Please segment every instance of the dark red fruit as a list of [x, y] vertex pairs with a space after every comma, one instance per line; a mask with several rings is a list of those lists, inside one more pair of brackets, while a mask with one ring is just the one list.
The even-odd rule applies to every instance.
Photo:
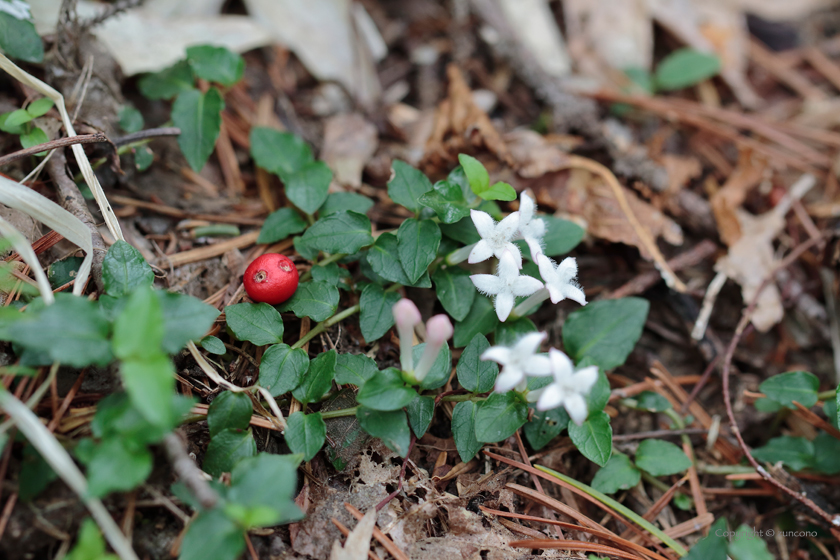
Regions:
[[293, 296], [298, 286], [299, 280], [299, 273], [293, 262], [286, 256], [275, 253], [261, 255], [248, 266], [244, 275], [244, 284], [246, 292], [253, 301], [266, 303], [274, 305], [284, 302]]

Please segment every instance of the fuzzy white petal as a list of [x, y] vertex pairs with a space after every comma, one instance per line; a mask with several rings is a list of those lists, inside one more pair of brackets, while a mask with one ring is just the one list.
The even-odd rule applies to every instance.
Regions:
[[482, 293], [494, 295], [500, 293], [505, 287], [505, 285], [501, 279], [495, 275], [481, 274], [471, 275], [470, 278], [477, 289]]
[[511, 349], [501, 346], [493, 346], [484, 351], [481, 355], [481, 360], [488, 360], [493, 361], [499, 364], [505, 365], [511, 362], [513, 352]]
[[486, 238], [493, 235], [495, 228], [495, 223], [492, 217], [486, 212], [475, 210], [471, 210], [470, 214], [477, 231], [482, 238]]
[[513, 308], [515, 301], [514, 295], [509, 292], [502, 292], [495, 296], [495, 299], [494, 303], [497, 315], [500, 321], [505, 322]]
[[506, 254], [510, 254], [511, 255], [518, 270], [522, 268], [522, 256], [519, 247], [509, 241], [495, 250], [495, 256], [500, 259]]
[[494, 250], [491, 244], [487, 241], [483, 239], [477, 242], [469, 254], [468, 261], [471, 264], [482, 262], [493, 256]]
[[534, 236], [529, 235], [524, 237], [527, 244], [531, 253], [532, 260], [537, 259], [540, 254], [541, 256], [543, 250], [542, 246], [541, 239]]
[[512, 282], [511, 289], [513, 295], [521, 297], [527, 296], [532, 294], [543, 288], [543, 283], [532, 277], [523, 275]]
[[559, 288], [553, 284], [548, 284], [548, 282], [545, 286], [549, 293], [550, 298], [551, 302], [555, 304], [564, 299], [565, 300], [564, 291]]
[[512, 349], [514, 353], [520, 356], [529, 356], [534, 354], [539, 348], [541, 344], [547, 337], [547, 333], [543, 332], [531, 332], [519, 338]]
[[561, 386], [553, 383], [545, 387], [536, 405], [537, 410], [543, 411], [555, 408], [561, 405], [566, 397], [566, 393]]
[[520, 196], [520, 205], [519, 209], [521, 222], [525, 224], [529, 223], [533, 217], [536, 209], [536, 205], [533, 199], [528, 196], [525, 192], [522, 192]]
[[597, 381], [598, 380], [599, 370], [598, 366], [589, 366], [575, 372], [573, 377], [577, 392], [583, 394], [588, 394]]
[[552, 347], [549, 351], [549, 357], [551, 361], [552, 371], [555, 379], [562, 379], [571, 376], [574, 371], [574, 366], [572, 362], [566, 354]]
[[544, 355], [535, 355], [528, 358], [528, 360], [524, 363], [523, 368], [527, 375], [534, 377], [544, 377], [552, 374], [552, 369], [550, 359]]
[[503, 369], [501, 373], [497, 378], [495, 386], [495, 391], [500, 393], [508, 391], [513, 388], [523, 380], [524, 376], [522, 371], [515, 368], [508, 367]]
[[554, 264], [552, 260], [544, 254], [539, 254], [536, 258], [541, 277], [546, 283], [550, 283], [554, 282], [556, 275]]
[[577, 425], [581, 425], [587, 419], [588, 413], [588, 409], [585, 398], [579, 394], [574, 394], [566, 397], [564, 400], [563, 404], [570, 417]]
[[496, 232], [506, 241], [510, 241], [518, 229], [520, 222], [520, 214], [517, 212], [512, 212], [496, 225]]
[[584, 293], [582, 289], [576, 286], [570, 284], [562, 287], [562, 293], [563, 297], [570, 299], [577, 302], [581, 305], [586, 305], [586, 298]]
[[518, 276], [519, 276], [519, 267], [517, 266], [515, 256], [509, 251], [504, 251], [499, 260], [499, 263], [497, 269], [497, 276], [506, 284], [510, 282]]
[[569, 282], [577, 276], [578, 272], [578, 266], [575, 258], [571, 257], [567, 257], [557, 266], [556, 270], [559, 277], [565, 282]]

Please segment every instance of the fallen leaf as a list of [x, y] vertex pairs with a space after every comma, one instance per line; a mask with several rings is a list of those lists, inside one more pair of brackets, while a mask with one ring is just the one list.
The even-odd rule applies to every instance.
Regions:
[[758, 185], [764, 176], [767, 165], [767, 161], [755, 154], [750, 150], [742, 150], [739, 155], [739, 161], [736, 168], [727, 180], [723, 187], [713, 194], [710, 200], [711, 206], [717, 223], [720, 236], [726, 245], [731, 247], [742, 237], [741, 224], [737, 212], [751, 189]]
[[375, 126], [358, 113], [339, 115], [327, 119], [325, 124], [324, 141], [321, 158], [333, 170], [334, 180], [340, 184], [355, 187], [361, 186], [362, 173], [365, 165], [376, 151], [378, 144], [378, 132]]
[[366, 560], [370, 547], [372, 535], [376, 522], [376, 508], [371, 508], [353, 530], [349, 534], [343, 547], [340, 544], [338, 540], [334, 541], [330, 556], [330, 560]]

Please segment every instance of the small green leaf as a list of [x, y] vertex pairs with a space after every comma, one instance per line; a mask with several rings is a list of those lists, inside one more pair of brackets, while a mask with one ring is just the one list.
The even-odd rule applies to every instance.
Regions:
[[627, 456], [623, 454], [617, 453], [612, 456], [604, 467], [599, 469], [592, 481], [591, 486], [597, 490], [606, 494], [613, 494], [620, 490], [627, 490], [634, 487], [639, 483], [641, 476], [639, 469], [635, 467]]
[[64, 285], [75, 279], [83, 259], [82, 257], [67, 257], [67, 258], [57, 261], [50, 265], [47, 272], [48, 279], [52, 288], [55, 289]]
[[663, 440], [649, 439], [641, 442], [637, 450], [635, 460], [636, 466], [654, 476], [662, 476], [680, 473], [691, 467], [692, 463], [688, 456], [675, 444]]
[[300, 383], [310, 364], [309, 356], [300, 348], [292, 349], [289, 345], [280, 343], [270, 346], [263, 355], [259, 368], [259, 384], [267, 390], [275, 398], [295, 389]]
[[535, 450], [540, 450], [563, 431], [568, 425], [570, 419], [564, 408], [560, 407], [555, 409], [544, 411], [535, 411], [532, 418], [523, 428], [523, 432], [531, 447]]
[[190, 522], [181, 544], [179, 560], [234, 560], [240, 557], [246, 546], [242, 529], [219, 508], [215, 508], [201, 513]]
[[640, 337], [648, 314], [649, 304], [645, 299], [633, 297], [619, 299], [595, 301], [569, 315], [562, 331], [565, 350], [576, 363], [588, 356], [592, 358], [594, 364], [604, 370], [608, 370], [623, 364]]
[[299, 386], [293, 390], [293, 396], [303, 404], [307, 404], [319, 401], [329, 390], [335, 375], [337, 358], [337, 354], [335, 350], [330, 350], [320, 354], [310, 362], [310, 367], [303, 380]]
[[144, 171], [150, 167], [154, 160], [154, 155], [150, 149], [146, 146], [139, 146], [134, 149], [134, 159], [137, 170], [141, 172]]
[[178, 143], [191, 168], [197, 172], [201, 170], [212, 152], [219, 134], [221, 125], [221, 112], [225, 106], [220, 92], [212, 87], [205, 93], [195, 90], [185, 91], [179, 94], [172, 107], [171, 116], [174, 125], [181, 129], [181, 133], [178, 137]]
[[471, 460], [481, 448], [483, 444], [476, 439], [476, 418], [477, 406], [475, 402], [470, 401], [458, 402], [453, 411], [451, 424], [454, 441], [461, 460], [465, 463]]
[[189, 341], [201, 340], [213, 324], [215, 320], [220, 314], [216, 308], [205, 303], [197, 298], [183, 294], [160, 291], [154, 291], [162, 309], [164, 332], [162, 346], [164, 351], [170, 354], [178, 353]]
[[204, 457], [203, 470], [212, 476], [217, 477], [225, 472], [229, 472], [243, 459], [255, 456], [257, 452], [256, 443], [250, 429], [244, 430], [227, 429], [218, 433], [211, 439]]
[[699, 83], [718, 74], [721, 68], [721, 62], [718, 56], [714, 54], [703, 53], [690, 48], [682, 48], [671, 53], [658, 64], [655, 73], [654, 78], [657, 89], [667, 91], [685, 88]]
[[[650, 391], [644, 391], [632, 399], [637, 403], [631, 407], [640, 410], [644, 410], [650, 412], [662, 412], [673, 407], [668, 400], [660, 394]], [[631, 406], [629, 402], [627, 406]]]
[[317, 322], [326, 320], [336, 312], [338, 306], [340, 295], [336, 287], [326, 282], [301, 282], [292, 298], [280, 305], [280, 311], [286, 312], [291, 311], [298, 317], [308, 317]]
[[420, 212], [422, 205], [419, 201], [421, 196], [432, 189], [432, 185], [428, 178], [420, 171], [400, 160], [394, 160], [392, 169], [393, 173], [393, 177], [388, 183], [388, 194], [392, 201], [416, 213]]
[[307, 226], [305, 222], [298, 212], [290, 208], [280, 208], [267, 217], [261, 229], [257, 242], [259, 244], [269, 244], [281, 241], [293, 234], [299, 233], [305, 230]]
[[174, 428], [190, 410], [193, 404], [193, 400], [173, 393], [168, 394], [169, 407], [172, 412], [169, 423], [155, 424], [149, 422], [132, 402], [125, 392], [114, 393], [103, 399], [97, 405], [97, 410], [91, 423], [91, 431], [95, 437], [103, 439], [117, 437], [132, 442], [137, 445], [146, 445], [156, 443], [162, 440], [168, 432]]
[[159, 72], [145, 75], [139, 80], [138, 85], [140, 90], [144, 97], [151, 100], [164, 99], [170, 99], [183, 92], [194, 90], [194, 78], [192, 69], [186, 61], [180, 61], [173, 65]]
[[96, 497], [102, 497], [113, 491], [123, 491], [130, 490], [146, 480], [152, 470], [153, 463], [151, 454], [145, 447], [132, 445], [120, 438], [108, 438], [95, 446], [86, 458], [88, 481], [88, 495]]
[[[451, 353], [448, 344], [444, 343], [429, 371], [419, 385], [421, 389], [431, 390], [439, 388], [446, 384], [451, 375], [452, 365]], [[422, 343], [412, 347], [412, 359], [415, 366], [419, 363], [427, 343]]]
[[826, 433], [821, 431], [816, 437], [813, 442], [815, 451], [814, 458], [814, 469], [819, 472], [828, 475], [834, 475], [840, 473], [840, 440]]
[[42, 41], [35, 28], [34, 24], [30, 21], [18, 19], [7, 12], [0, 12], [0, 48], [9, 57], [33, 63], [43, 62], [44, 52]]
[[765, 446], [754, 449], [752, 453], [756, 460], [772, 463], [783, 462], [786, 466], [795, 471], [799, 471], [813, 466], [815, 455], [814, 443], [802, 437], [782, 436], [771, 439]]
[[227, 496], [228, 502], [249, 508], [266, 507], [271, 508], [275, 514], [270, 525], [298, 520], [304, 516], [292, 499], [297, 489], [297, 469], [302, 459], [301, 455], [278, 455], [262, 453], [254, 457], [245, 459], [239, 462], [231, 473], [231, 486]]
[[473, 193], [479, 196], [489, 188], [489, 175], [483, 164], [475, 158], [466, 154], [459, 154], [458, 158], [460, 164], [464, 171], [470, 186]]
[[[308, 214], [314, 214], [326, 200], [330, 183], [332, 179], [332, 170], [323, 162], [319, 161], [306, 164], [293, 173], [281, 175], [285, 186], [285, 192], [287, 197], [294, 205]], [[354, 251], [332, 251], [336, 252], [356, 252]]]
[[90, 518], [86, 518], [82, 524], [78, 534], [76, 543], [64, 560], [118, 560], [117, 556], [112, 554], [106, 553], [105, 542], [95, 522]]
[[242, 57], [226, 48], [207, 45], [187, 47], [186, 51], [187, 61], [192, 68], [196, 76], [205, 80], [221, 84], [225, 86], [231, 86], [241, 80], [244, 71], [245, 63]]
[[29, 104], [26, 109], [29, 114], [34, 118], [37, 118], [47, 113], [54, 105], [53, 100], [47, 97], [43, 97], [36, 100]]
[[760, 384], [759, 390], [769, 398], [789, 409], [795, 409], [794, 400], [807, 408], [814, 406], [818, 400], [819, 380], [814, 374], [803, 371], [792, 371], [771, 377]]
[[469, 245], [478, 242], [481, 238], [477, 231], [473, 222], [468, 216], [454, 223], [450, 224], [440, 224], [439, 226], [443, 234], [448, 237], [465, 245]]
[[374, 240], [371, 234], [371, 223], [367, 216], [350, 211], [341, 211], [322, 218], [306, 230], [305, 234], [301, 238], [308, 246], [331, 254], [340, 253], [354, 254], [363, 247], [373, 244]]
[[477, 440], [481, 442], [497, 442], [502, 441], [509, 437], [527, 421], [528, 408], [512, 390], [504, 394], [494, 393], [490, 395], [488, 399], [479, 403], [475, 419], [476, 431], [475, 435]]
[[453, 346], [457, 348], [465, 346], [473, 339], [476, 334], [481, 334], [486, 335], [495, 329], [499, 322], [495, 309], [491, 301], [487, 297], [480, 295], [476, 295], [472, 306], [467, 316], [461, 321], [456, 322], [454, 327]]
[[333, 262], [325, 265], [316, 265], [311, 268], [310, 272], [314, 281], [323, 282], [337, 287], [341, 289], [348, 289], [347, 284], [342, 280], [351, 276], [348, 270], [339, 266], [338, 264]]
[[151, 354], [140, 358], [123, 361], [120, 367], [123, 383], [132, 403], [147, 421], [155, 425], [172, 425], [175, 421], [176, 412], [172, 406], [171, 394], [175, 391], [174, 367], [169, 357], [163, 354]]
[[707, 536], [699, 540], [689, 551], [687, 555], [683, 556], [683, 560], [727, 560], [727, 541], [726, 537], [727, 529], [726, 518], [719, 518], [710, 528]]
[[420, 197], [419, 202], [435, 211], [439, 219], [446, 224], [452, 224], [470, 215], [470, 204], [465, 199], [460, 185], [448, 180], [436, 182], [431, 191], [427, 192]]
[[154, 280], [154, 273], [139, 251], [124, 241], [120, 240], [110, 247], [104, 258], [102, 267], [102, 275], [104, 287], [107, 294], [116, 297], [124, 296], [143, 286], [151, 286]]
[[[31, 122], [33, 120], [33, 116], [29, 112], [24, 109], [18, 109], [8, 114], [4, 122], [4, 128], [18, 130], [21, 125]], [[15, 132], [19, 134], [21, 132]]]
[[455, 266], [439, 267], [432, 276], [435, 286], [437, 296], [445, 311], [456, 321], [463, 321], [469, 312], [477, 293], [475, 287], [469, 277], [471, 272]]
[[401, 410], [387, 411], [379, 411], [360, 406], [357, 410], [356, 416], [363, 430], [371, 436], [381, 439], [386, 446], [403, 457], [407, 456], [409, 448], [411, 435], [405, 413]]
[[361, 387], [370, 379], [374, 376], [378, 374], [379, 371], [375, 361], [363, 354], [339, 354], [337, 358], [335, 379], [338, 384], [352, 384]]
[[302, 454], [307, 462], [314, 458], [325, 442], [326, 432], [326, 425], [320, 413], [308, 414], [298, 411], [288, 417], [285, 435], [286, 441], [292, 452]]
[[585, 234], [585, 230], [573, 222], [552, 216], [540, 216], [546, 227], [546, 232], [543, 239], [544, 247], [544, 254], [551, 257], [563, 255], [569, 252], [577, 246], [583, 238]]
[[590, 415], [586, 422], [579, 426], [574, 423], [568, 425], [569, 435], [572, 441], [585, 457], [602, 467], [606, 465], [611, 456], [612, 448], [612, 429], [609, 422], [609, 417], [604, 411], [599, 411]]
[[[20, 136], [20, 141], [23, 148], [26, 149], [43, 144], [49, 141], [49, 139], [44, 131], [41, 128], [35, 127], [29, 132]], [[35, 155], [46, 155], [46, 152], [41, 152]]]
[[359, 322], [362, 335], [367, 343], [371, 343], [382, 337], [394, 324], [392, 308], [402, 298], [397, 292], [385, 292], [382, 287], [376, 284], [368, 284], [364, 288], [360, 297], [360, 317]]
[[431, 423], [434, 414], [435, 400], [434, 396], [418, 396], [406, 406], [406, 410], [411, 428], [417, 438], [421, 438], [426, 432]]
[[774, 560], [774, 556], [769, 551], [766, 542], [754, 534], [755, 528], [743, 524], [735, 530], [734, 535], [730, 537], [727, 547], [728, 556], [735, 560]]
[[314, 160], [311, 149], [305, 141], [293, 134], [264, 127], [253, 127], [249, 135], [252, 156], [258, 166], [279, 176], [292, 174]]
[[129, 104], [121, 107], [118, 114], [120, 127], [124, 132], [133, 133], [142, 130], [145, 124], [143, 116], [137, 108]]
[[398, 252], [401, 264], [410, 282], [415, 284], [427, 270], [429, 266], [436, 257], [441, 238], [439, 227], [431, 220], [418, 220], [410, 218], [403, 221], [397, 232]]
[[164, 333], [163, 316], [160, 304], [153, 291], [149, 288], [140, 288], [130, 295], [125, 305], [114, 323], [114, 331], [112, 341], [113, 352], [116, 357], [123, 360], [140, 359], [149, 354], [154, 354], [160, 351]]
[[283, 322], [279, 312], [273, 307], [266, 303], [241, 303], [225, 307], [226, 323], [238, 340], [250, 342], [258, 346], [281, 343], [284, 332]]
[[[367, 250], [366, 260], [376, 274], [385, 280], [398, 283], [404, 286], [412, 285], [401, 264], [398, 257], [398, 241], [396, 235], [389, 233], [383, 233], [377, 238], [375, 244]], [[431, 283], [428, 273], [424, 273], [415, 285], [417, 287], [430, 287]]]
[[463, 351], [456, 367], [457, 378], [462, 387], [474, 393], [484, 393], [492, 389], [499, 371], [498, 365], [494, 362], [480, 359], [482, 353], [491, 346], [484, 335], [477, 333]]
[[319, 217], [324, 217], [331, 214], [342, 211], [352, 211], [361, 214], [366, 214], [374, 204], [373, 200], [361, 194], [349, 192], [328, 193], [326, 200], [318, 210]]
[[253, 405], [247, 394], [240, 392], [225, 391], [213, 400], [208, 409], [207, 422], [211, 438], [225, 429], [239, 430], [248, 429], [253, 411]]
[[516, 199], [516, 192], [510, 184], [503, 182], [497, 182], [484, 191], [479, 196], [484, 200], [491, 200], [512, 201]]
[[362, 405], [373, 410], [386, 411], [400, 410], [411, 402], [417, 397], [417, 393], [413, 388], [406, 385], [399, 370], [395, 368], [387, 368], [369, 379], [362, 387], [357, 396], [357, 401]]

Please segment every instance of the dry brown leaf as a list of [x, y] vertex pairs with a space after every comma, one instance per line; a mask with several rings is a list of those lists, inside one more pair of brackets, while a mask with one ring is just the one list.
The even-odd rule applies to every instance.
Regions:
[[333, 171], [335, 180], [340, 184], [355, 187], [361, 186], [362, 171], [367, 163], [376, 151], [378, 144], [378, 133], [376, 127], [359, 114], [355, 113], [335, 116], [327, 119], [325, 125], [324, 142], [321, 157]]
[[373, 530], [376, 522], [376, 508], [371, 508], [353, 530], [349, 534], [343, 547], [338, 540], [334, 541], [330, 556], [330, 560], [366, 560], [369, 552]]
[[692, 156], [683, 156], [672, 154], [664, 154], [658, 158], [658, 162], [664, 167], [668, 174], [668, 186], [667, 190], [669, 194], [673, 194], [677, 192], [687, 185], [689, 181], [700, 176], [702, 172], [702, 167], [698, 159]]
[[750, 150], [742, 150], [739, 156], [739, 163], [722, 188], [713, 194], [710, 201], [717, 224], [720, 236], [726, 245], [732, 247], [742, 236], [740, 221], [736, 214], [750, 190], [756, 186], [763, 179], [768, 162], [755, 154]]

